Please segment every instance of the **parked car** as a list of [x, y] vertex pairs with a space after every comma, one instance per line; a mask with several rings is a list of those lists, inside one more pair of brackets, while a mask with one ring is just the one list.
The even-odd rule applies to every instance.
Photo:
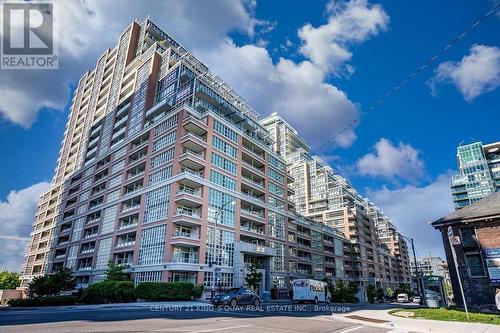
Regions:
[[415, 296], [412, 298], [412, 302], [415, 303], [420, 304], [421, 300], [420, 296]]
[[398, 294], [397, 297], [397, 302], [400, 303], [405, 303], [409, 302], [409, 298], [407, 294], [405, 293], [401, 293], [403, 294]]
[[250, 305], [259, 306], [262, 301], [260, 297], [253, 291], [245, 287], [238, 288], [232, 288], [223, 293], [216, 295], [212, 300], [212, 304], [217, 306], [226, 305], [230, 305], [231, 307], [235, 307], [238, 305]]

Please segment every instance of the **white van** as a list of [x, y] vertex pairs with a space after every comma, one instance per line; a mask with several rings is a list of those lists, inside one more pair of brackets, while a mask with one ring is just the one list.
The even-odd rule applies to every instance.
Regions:
[[324, 302], [331, 303], [331, 295], [325, 282], [309, 279], [297, 279], [293, 281], [293, 300], [301, 302], [307, 301], [311, 301], [315, 303]]
[[409, 302], [409, 298], [407, 294], [405, 293], [401, 293], [403, 294], [398, 294], [397, 297], [397, 302], [400, 303], [405, 303]]

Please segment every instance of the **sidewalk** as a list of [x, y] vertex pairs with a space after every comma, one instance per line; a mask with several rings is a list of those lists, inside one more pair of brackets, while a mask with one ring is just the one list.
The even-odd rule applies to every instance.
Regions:
[[[443, 321], [420, 319], [413, 319], [394, 316], [390, 315], [387, 309], [376, 309], [368, 310], [364, 309], [362, 310], [355, 310], [348, 313], [340, 314], [332, 314], [332, 320], [348, 322], [389, 329], [400, 332], [439, 333], [500, 333], [500, 326], [487, 324]], [[364, 318], [358, 319], [347, 318], [351, 316], [358, 316]], [[382, 321], [377, 323], [376, 321]]]

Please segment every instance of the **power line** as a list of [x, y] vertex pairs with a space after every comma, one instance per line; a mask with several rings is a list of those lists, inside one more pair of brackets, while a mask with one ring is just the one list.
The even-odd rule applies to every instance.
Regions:
[[339, 136], [359, 122], [361, 117], [374, 110], [378, 106], [384, 102], [410, 81], [416, 77], [417, 75], [428, 67], [451, 48], [455, 44], [476, 28], [485, 20], [500, 8], [500, 1], [489, 11], [472, 24], [466, 30], [451, 41], [435, 55], [429, 59], [405, 79], [401, 81], [397, 84], [382, 97], [374, 103], [365, 111], [360, 113], [360, 117], [352, 120], [352, 121], [322, 144], [317, 150], [319, 152], [335, 140]]

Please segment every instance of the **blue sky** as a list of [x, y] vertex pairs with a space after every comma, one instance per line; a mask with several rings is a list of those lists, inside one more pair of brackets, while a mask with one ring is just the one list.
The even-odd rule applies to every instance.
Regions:
[[[60, 36], [60, 69], [49, 74], [36, 71], [0, 73], [0, 142], [0, 151], [3, 157], [0, 167], [0, 211], [19, 212], [0, 219], [1, 223], [16, 225], [9, 228], [12, 237], [21, 239], [27, 235], [37, 193], [47, 185], [33, 186], [50, 180], [55, 166], [73, 89], [81, 74], [93, 65], [104, 48], [113, 45], [126, 24], [136, 17], [143, 18], [149, 13], [154, 21], [191, 50], [224, 78], [262, 114], [283, 110], [292, 124], [316, 147], [350, 119], [366, 109], [398, 82], [410, 74], [494, 5], [492, 1], [483, 0], [342, 2], [316, 1], [271, 1], [220, 1], [195, 2], [187, 5], [170, 1], [123, 6], [112, 17], [106, 9], [113, 1], [89, 4], [91, 11], [74, 1], [65, 2], [61, 9], [70, 14], [61, 19], [60, 25], [66, 27]], [[492, 118], [499, 115], [500, 89], [500, 16], [492, 16], [391, 98], [362, 119], [345, 140], [332, 145], [320, 153], [361, 192], [379, 204], [405, 234], [416, 238], [420, 254], [442, 254], [439, 235], [425, 224], [453, 209], [448, 188], [450, 173], [456, 169], [456, 144], [472, 138], [486, 142], [500, 141], [498, 128]], [[324, 112], [324, 117], [307, 126], [302, 119], [307, 119], [308, 109]], [[291, 93], [280, 92], [281, 100], [262, 94], [266, 87]], [[282, 81], [302, 79], [312, 84], [305, 88]], [[359, 24], [353, 24], [348, 15], [362, 14]], [[90, 15], [83, 26], [78, 20], [80, 12]], [[351, 55], [343, 58], [332, 49], [338, 47]], [[326, 87], [324, 92], [315, 96], [316, 85]], [[303, 110], [296, 105], [317, 98], [317, 103], [304, 104]], [[22, 240], [11, 240], [18, 243], [11, 249], [21, 249]], [[294, 91], [305, 91], [303, 96], [295, 96]], [[19, 256], [5, 264], [14, 265]], [[422, 233], [430, 233], [432, 237], [422, 237]]]

